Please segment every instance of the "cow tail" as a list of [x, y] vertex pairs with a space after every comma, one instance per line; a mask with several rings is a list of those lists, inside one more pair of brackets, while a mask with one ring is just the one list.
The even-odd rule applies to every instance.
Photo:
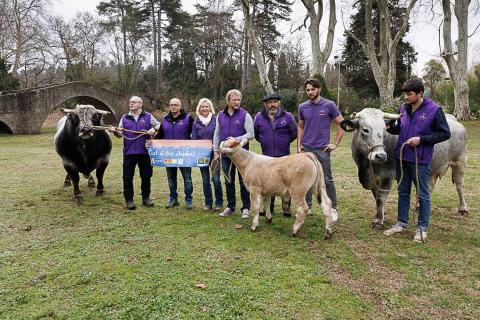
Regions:
[[310, 152], [306, 152], [305, 154], [307, 155], [314, 164], [316, 168], [317, 175], [314, 184], [311, 188], [316, 197], [319, 204], [322, 202], [322, 189], [326, 188], [323, 172], [323, 170], [320, 162], [314, 154]]

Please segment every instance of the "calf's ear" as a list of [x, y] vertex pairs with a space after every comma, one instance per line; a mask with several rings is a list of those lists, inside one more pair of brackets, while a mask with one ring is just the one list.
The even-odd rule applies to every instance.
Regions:
[[346, 119], [340, 123], [341, 128], [346, 131], [349, 132], [354, 131], [358, 126], [358, 120], [354, 120]]

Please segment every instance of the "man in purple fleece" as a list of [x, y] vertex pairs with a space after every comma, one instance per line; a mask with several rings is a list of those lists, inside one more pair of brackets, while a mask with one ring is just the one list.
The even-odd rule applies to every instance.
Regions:
[[[297, 133], [297, 126], [294, 118], [292, 114], [283, 110], [280, 106], [280, 101], [282, 97], [279, 94], [274, 93], [264, 96], [262, 100], [265, 106], [265, 110], [259, 113], [255, 116], [254, 123], [255, 139], [260, 142], [263, 155], [274, 157], [280, 157], [290, 155], [290, 143], [296, 139]], [[282, 208], [284, 216], [291, 216], [290, 205], [291, 207], [291, 200], [282, 201]], [[272, 196], [270, 206], [271, 214], [274, 210], [275, 197]], [[264, 215], [264, 211], [259, 214]]]

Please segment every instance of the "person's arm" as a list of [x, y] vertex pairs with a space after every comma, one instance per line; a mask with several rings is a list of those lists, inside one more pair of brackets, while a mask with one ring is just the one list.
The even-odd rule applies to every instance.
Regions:
[[337, 133], [336, 131], [335, 141], [333, 144], [331, 143], [326, 146], [325, 151], [330, 152], [336, 149], [341, 141], [344, 135], [345, 131], [341, 128], [340, 123], [344, 120], [342, 115], [341, 114], [334, 118], [334, 121], [337, 127]]
[[152, 114], [151, 116], [151, 122], [150, 120], [151, 127], [148, 131], [148, 134], [153, 137], [160, 128], [160, 123]]
[[293, 116], [294, 115], [289, 114], [290, 119], [288, 123], [288, 126], [290, 134], [290, 143], [294, 141], [297, 137], [297, 125]]
[[200, 139], [198, 137], [198, 127], [195, 125], [193, 125], [192, 128], [192, 140], [196, 140]]
[[244, 127], [246, 132], [244, 135], [236, 137], [235, 138], [239, 141], [243, 140], [245, 138], [249, 141], [253, 139], [255, 134], [254, 131], [253, 120], [251, 116], [247, 112], [245, 119]]
[[260, 115], [260, 113], [257, 113], [254, 120], [254, 136], [257, 141], [259, 141], [259, 133], [258, 118]]
[[434, 118], [433, 127], [433, 133], [429, 135], [425, 135], [420, 137], [420, 144], [433, 145], [449, 139], [451, 135], [450, 129], [443, 110], [439, 108], [436, 113]]
[[[120, 138], [122, 137], [122, 135], [120, 131], [116, 130], [116, 128], [115, 127], [110, 125], [107, 129], [110, 133], [111, 131], [115, 137]], [[117, 128], [121, 129], [122, 127], [123, 129], [123, 120], [122, 122], [123, 117], [122, 117], [119, 122], [119, 124]]]
[[303, 151], [302, 146], [301, 144], [304, 133], [304, 122], [303, 118], [302, 120], [299, 119], [297, 131], [297, 153], [302, 153]]

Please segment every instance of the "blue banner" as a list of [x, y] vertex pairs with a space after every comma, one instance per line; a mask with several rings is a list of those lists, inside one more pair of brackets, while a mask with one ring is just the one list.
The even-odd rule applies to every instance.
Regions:
[[212, 154], [212, 142], [209, 140], [147, 140], [147, 149], [151, 160], [152, 166], [169, 167], [206, 167], [209, 165]]

